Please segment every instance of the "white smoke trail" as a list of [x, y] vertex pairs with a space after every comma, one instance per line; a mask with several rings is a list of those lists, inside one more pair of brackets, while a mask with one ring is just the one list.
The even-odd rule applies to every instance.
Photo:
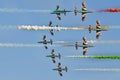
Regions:
[[98, 44], [120, 44], [120, 40], [115, 40], [103, 41], [98, 41], [94, 40], [91, 42]]
[[120, 26], [110, 26], [110, 28], [115, 29], [120, 29]]
[[19, 26], [18, 29], [25, 30], [49, 30], [53, 29], [54, 30], [59, 30], [57, 31], [62, 30], [84, 30], [86, 28], [80, 27], [58, 27], [54, 26], [56, 27], [51, 27], [43, 25], [44, 26], [39, 26], [35, 25], [37, 26], [33, 26], [27, 25], [29, 26], [23, 25], [21, 26]]
[[0, 25], [0, 30], [17, 30], [17, 27], [19, 26], [15, 25]]
[[81, 69], [76, 69], [74, 70], [81, 71], [95, 71], [108, 72], [120, 72], [120, 68], [79, 68]]
[[[45, 45], [41, 43], [31, 44], [19, 43], [0, 43], [0, 47], [43, 47]], [[54, 41], [52, 45], [51, 44], [47, 44], [47, 46], [56, 46], [54, 47], [58, 46], [60, 46], [58, 45], [64, 43], [64, 41]]]
[[[51, 30], [51, 29], [59, 31], [62, 30], [88, 30], [88, 27], [87, 26], [73, 27], [55, 27], [57, 26], [51, 27], [47, 26], [43, 25], [44, 26], [33, 25], [35, 26], [29, 25], [0, 25], [0, 30], [8, 30], [12, 29], [16, 30], [14, 29], [23, 30], [37, 30], [35, 31], [40, 30]], [[114, 26], [113, 28], [119, 29], [120, 27], [119, 26], [117, 27]]]
[[27, 13], [43, 13], [41, 12], [45, 13], [49, 13], [53, 11], [49, 10], [35, 10], [23, 9], [19, 9], [15, 8], [11, 9], [7, 8], [0, 8], [0, 12], [5, 12], [9, 13], [7, 12], [12, 13], [16, 12], [21, 13], [21, 12], [24, 13], [22, 12]]
[[[29, 44], [17, 43], [0, 43], [0, 47], [44, 47], [44, 45], [42, 44]], [[56, 46], [58, 45], [53, 45], [47, 44], [47, 46]]]
[[0, 47], [40, 47], [44, 45], [36, 44], [24, 44], [20, 43], [22, 44], [14, 43], [0, 43]]

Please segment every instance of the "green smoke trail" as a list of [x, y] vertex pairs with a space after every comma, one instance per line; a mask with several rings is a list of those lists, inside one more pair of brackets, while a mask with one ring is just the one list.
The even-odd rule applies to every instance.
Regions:
[[88, 58], [101, 59], [119, 59], [120, 61], [120, 56], [107, 56], [103, 55], [101, 56], [65, 56], [68, 58]]

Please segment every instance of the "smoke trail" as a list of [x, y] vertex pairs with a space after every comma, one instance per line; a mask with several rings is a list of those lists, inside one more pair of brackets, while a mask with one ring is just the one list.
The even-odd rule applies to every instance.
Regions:
[[82, 68], [78, 69], [74, 69], [74, 70], [81, 71], [95, 71], [108, 72], [120, 72], [120, 68]]
[[[0, 47], [44, 47], [44, 45], [42, 44], [29, 44], [17, 43], [0, 43]], [[47, 44], [47, 46], [59, 46], [57, 45], [53, 45]]]
[[[30, 44], [20, 43], [0, 43], [0, 47], [43, 47], [45, 45], [41, 43], [37, 44], [39, 43], [34, 44]], [[64, 41], [54, 41], [52, 45], [51, 44], [47, 44], [47, 46], [56, 46], [54, 47], [59, 46], [59, 44], [64, 44], [66, 42]]]
[[40, 47], [44, 45], [36, 44], [24, 44], [20, 43], [22, 44], [14, 43], [0, 43], [0, 47]]
[[108, 8], [110, 9], [106, 9], [97, 11], [98, 12], [120, 12], [120, 8]]
[[120, 40], [115, 40], [103, 41], [99, 41], [93, 40], [93, 43], [100, 44], [120, 44]]
[[68, 58], [88, 58], [101, 59], [120, 59], [120, 56], [106, 56], [102, 55], [104, 56], [65, 56]]
[[[120, 40], [114, 40], [102, 41], [93, 40], [89, 40], [88, 42], [87, 40], [88, 44], [92, 45], [93, 44], [120, 44]], [[74, 42], [70, 42], [73, 43], [74, 46], [75, 40]], [[81, 42], [83, 41], [79, 42], [79, 43], [83, 43]], [[64, 41], [64, 43], [65, 43], [65, 42]], [[69, 44], [69, 43], [68, 42], [68, 44]]]
[[110, 28], [115, 29], [120, 29], [120, 26], [110, 26]]
[[[87, 26], [73, 27], [59, 27], [53, 26], [55, 27], [44, 26], [46, 25], [41, 26], [33, 25], [35, 26], [27, 25], [0, 25], [0, 30], [12, 30], [10, 29], [14, 30], [18, 29], [19, 30], [37, 30], [35, 31], [40, 30], [51, 30], [51, 29], [59, 31], [62, 30], [88, 30], [89, 27]], [[115, 29], [120, 29], [120, 26], [110, 26], [110, 28]], [[105, 27], [105, 26], [104, 25], [104, 27]], [[106, 28], [107, 30], [107, 27]]]
[[[44, 26], [39, 26], [35, 25], [35, 26], [26, 25], [25, 25], [18, 26], [18, 29], [25, 30], [51, 30], [49, 29], [58, 30], [88, 30], [89, 28], [89, 26], [85, 26], [73, 27], [55, 27], [57, 26], [51, 27], [47, 26], [43, 25]], [[105, 26], [101, 26], [106, 30], [110, 29], [108, 28], [113, 29], [120, 29], [120, 26], [109, 26], [111, 27]], [[95, 29], [96, 29], [95, 26], [91, 26]], [[94, 31], [95, 31], [95, 30], [94, 29]]]
[[17, 30], [17, 27], [19, 26], [15, 25], [0, 25], [0, 30]]
[[0, 8], [0, 12], [1, 12], [14, 13], [14, 12], [23, 13], [23, 12], [28, 13], [49, 13], [53, 11], [50, 10], [35, 10], [23, 9], [19, 9], [15, 8], [11, 9], [7, 8]]
[[54, 26], [56, 27], [51, 27], [43, 25], [44, 26], [39, 26], [35, 25], [37, 26], [33, 26], [27, 25], [29, 26], [23, 25], [21, 26], [19, 26], [18, 29], [27, 30], [49, 30], [53, 29], [54, 30], [59, 30], [57, 31], [62, 30], [84, 30], [86, 28], [80, 27], [58, 27]]

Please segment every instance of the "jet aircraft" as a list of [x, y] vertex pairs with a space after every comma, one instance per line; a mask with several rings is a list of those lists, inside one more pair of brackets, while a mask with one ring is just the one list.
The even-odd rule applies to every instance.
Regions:
[[53, 63], [56, 63], [55, 59], [57, 56], [60, 60], [61, 58], [60, 52], [58, 55], [55, 55], [54, 51], [55, 53], [54, 49], [52, 49], [51, 54], [52, 55], [48, 55], [45, 57], [49, 57], [52, 58]]
[[96, 20], [96, 27], [94, 27], [90, 25], [89, 26], [88, 31], [89, 29], [89, 33], [91, 33], [92, 29], [94, 31], [96, 31], [96, 39], [99, 39], [100, 34], [101, 36], [101, 31], [107, 31], [109, 27], [107, 26], [102, 26], [100, 25], [100, 21], [98, 20]]
[[[52, 22], [51, 20], [49, 23], [49, 27], [53, 27]], [[53, 35], [54, 35], [53, 29], [50, 29], [50, 34]], [[58, 28], [58, 25], [54, 26], [57, 28]], [[56, 30], [59, 31], [59, 30], [60, 29]]]
[[79, 44], [79, 42], [77, 40], [74, 45], [72, 44], [66, 44], [63, 46], [75, 46], [75, 47], [77, 51], [78, 47], [82, 47], [83, 49], [83, 55], [86, 55], [87, 49], [87, 48], [92, 47], [93, 47], [92, 42], [90, 43], [92, 44], [88, 44], [88, 43], [85, 37], [82, 37], [82, 44]]
[[54, 68], [53, 70], [58, 71], [60, 76], [64, 76], [62, 75], [62, 71], [66, 71], [66, 73], [68, 69], [65, 65], [65, 68], [63, 68], [61, 67], [61, 63], [58, 63], [58, 68]]
[[68, 10], [63, 9], [65, 10], [60, 10], [60, 6], [58, 5], [57, 4], [56, 8], [57, 9], [50, 13], [52, 14], [56, 14], [58, 19], [61, 20], [61, 18], [60, 14], [64, 14], [66, 17], [66, 13], [69, 12], [73, 12]]
[[46, 39], [46, 35], [43, 36], [43, 41], [39, 41], [38, 43], [41, 43], [45, 45], [45, 49], [48, 49], [47, 44], [51, 44], [52, 46], [53, 42], [51, 38], [50, 41], [47, 41]]
[[95, 11], [91, 10], [87, 10], [86, 6], [84, 2], [82, 2], [82, 10], [78, 10], [77, 7], [75, 7], [74, 12], [74, 13], [76, 17], [77, 13], [81, 13], [82, 15], [82, 21], [85, 21], [86, 15], [86, 13], [93, 13]]

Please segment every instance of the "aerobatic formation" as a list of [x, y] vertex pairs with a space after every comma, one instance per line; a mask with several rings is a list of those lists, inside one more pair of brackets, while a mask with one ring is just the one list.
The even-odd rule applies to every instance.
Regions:
[[[107, 31], [109, 30], [109, 26], [104, 26], [103, 24], [103, 27], [101, 22], [100, 24], [100, 21], [96, 19], [96, 21], [92, 21], [97, 25], [94, 26], [90, 25], [86, 26], [72, 27], [61, 27], [58, 25], [53, 26], [53, 22], [51, 20], [47, 26], [43, 25], [44, 26], [29, 26], [23, 25], [18, 27], [19, 30], [48, 30], [50, 35], [53, 36], [55, 35], [54, 32], [55, 31], [61, 32], [59, 31], [64, 30], [87, 30], [89, 34], [93, 31], [95, 31], [95, 33], [96, 33], [94, 37], [95, 37], [97, 41], [100, 38], [102, 30], [103, 31]], [[76, 6], [75, 6], [73, 11], [64, 9], [60, 9], [60, 7], [61, 6], [57, 5], [55, 10], [54, 10], [50, 13], [48, 14], [57, 16], [58, 21], [62, 20], [64, 18], [61, 18], [61, 14], [64, 14], [62, 15], [66, 16], [68, 12], [69, 13], [73, 12], [73, 13], [75, 16], [79, 14], [81, 14], [81, 21], [84, 22], [85, 22], [86, 18], [88, 13], [92, 13], [91, 14], [95, 12], [120, 12], [120, 9], [118, 8], [112, 8], [95, 11], [96, 10], [88, 10], [84, 1], [83, 3], [82, 1], [81, 5], [82, 7], [80, 11]], [[89, 57], [91, 56], [86, 56], [88, 51], [87, 50], [88, 48], [92, 48], [97, 46], [94, 46], [94, 41], [87, 41], [87, 38], [84, 36], [82, 36], [81, 39], [81, 41], [76, 41], [71, 44], [67, 43], [62, 44], [62, 46], [67, 47], [73, 47], [77, 50], [79, 50], [79, 48], [82, 48], [82, 56], [78, 56], [77, 58], [100, 58], [98, 59], [103, 58], [112, 58], [114, 57], [99, 56], [95, 56]], [[57, 53], [54, 49], [55, 48], [52, 48], [51, 52], [48, 56], [47, 54], [46, 57], [51, 59], [52, 64], [56, 64], [57, 66], [57, 67], [50, 70], [57, 71], [58, 71], [59, 76], [63, 76], [63, 72], [68, 72], [68, 66], [62, 66], [62, 62], [59, 61], [63, 58], [62, 57], [61, 53]], [[37, 46], [40, 44], [43, 44], [45, 49], [45, 50], [49, 49], [49, 46], [47, 45], [51, 45], [51, 47], [54, 43], [54, 40], [50, 39], [49, 40], [47, 36], [45, 35], [47, 34], [44, 34], [40, 41], [36, 42], [38, 45], [34, 45], [33, 46]], [[80, 70], [86, 70], [86, 71], [90, 69], [77, 69]], [[6, 45], [0, 44], [0, 46], [6, 46]], [[70, 57], [74, 57], [74, 58], [77, 56], [67, 56]], [[113, 56], [118, 59], [119, 58], [120, 60], [120, 57], [117, 57]], [[16, 11], [21, 12], [24, 10], [19, 11], [19, 10]], [[41, 12], [39, 11], [32, 11], [35, 12]], [[13, 45], [7, 45], [9, 46], [15, 46]], [[32, 46], [32, 45], [25, 45], [28, 46]], [[27, 12], [33, 12], [31, 11], [27, 10], [29, 11]], [[19, 45], [22, 46], [24, 45]], [[59, 60], [58, 62], [56, 61]], [[102, 69], [97, 69], [100, 70]], [[96, 68], [95, 70], [97, 70]]]
[[[53, 21], [50, 21], [48, 26], [47, 27], [43, 26], [45, 27], [41, 27], [29, 26], [29, 29], [27, 26], [23, 26], [19, 27], [19, 29], [28, 30], [49, 30], [50, 33], [53, 37], [54, 35], [54, 30], [58, 31], [63, 30], [80, 30], [85, 29], [83, 30], [88, 30], [90, 34], [92, 31], [96, 31], [96, 39], [100, 39], [99, 38], [101, 34], [101, 31], [107, 31], [109, 28], [109, 26], [101, 26], [101, 24], [99, 20], [96, 20], [96, 26], [92, 26], [90, 25], [86, 27], [68, 27], [70, 28], [63, 27], [59, 27], [57, 24], [54, 28], [52, 22]], [[75, 48], [77, 51], [79, 47], [82, 47], [82, 55], [85, 56], [86, 56], [87, 50], [87, 48], [94, 47], [92, 40], [91, 42], [88, 42], [85, 36], [84, 37], [83, 35], [82, 40], [81, 42], [77, 41], [73, 43], [75, 44], [64, 44], [62, 45], [68, 47], [72, 46], [70, 47], [75, 47]], [[82, 9], [80, 10], [77, 9], [77, 7], [75, 7], [73, 13], [74, 11], [75, 16], [79, 13], [83, 14], [82, 15], [82, 16], [81, 20], [84, 21], [85, 21], [86, 17], [87, 12], [88, 13], [92, 13], [96, 11], [92, 10], [87, 10], [86, 6], [84, 2], [82, 2], [81, 5], [82, 5]], [[62, 20], [60, 15], [63, 14], [66, 16], [66, 13], [71, 12], [73, 11], [65, 10], [66, 9], [61, 10], [59, 5], [57, 5], [56, 8], [57, 9], [52, 12], [51, 13], [51, 14], [55, 14], [57, 15], [57, 19], [60, 20]], [[55, 53], [54, 49], [52, 49], [51, 54], [52, 55], [48, 55], [45, 57], [49, 57], [51, 58], [53, 63], [56, 63], [56, 58], [61, 59], [61, 57], [60, 53], [56, 54]], [[58, 71], [59, 75], [62, 76], [63, 76], [62, 71], [66, 71], [67, 73], [68, 69], [65, 65], [64, 69], [62, 66], [61, 68], [61, 64], [59, 61], [57, 68], [52, 69], [52, 70], [57, 71]], [[47, 48], [48, 50], [47, 44], [51, 44], [51, 46], [53, 42], [50, 38], [50, 41], [47, 41], [46, 39], [46, 35], [44, 35], [43, 38], [43, 40], [37, 43], [41, 43], [44, 44], [46, 50]], [[113, 12], [117, 11], [118, 13], [119, 9], [108, 9], [106, 10], [101, 10], [97, 12]]]

